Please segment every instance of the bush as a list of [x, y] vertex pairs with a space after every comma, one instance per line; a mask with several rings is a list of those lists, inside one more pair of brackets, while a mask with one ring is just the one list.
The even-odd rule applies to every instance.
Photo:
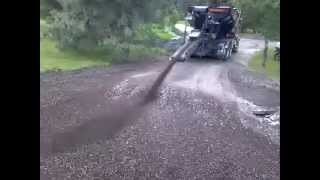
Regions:
[[157, 46], [159, 42], [160, 43], [170, 40], [172, 37], [171, 33], [169, 28], [166, 29], [160, 25], [154, 24], [144, 24], [146, 25], [141, 25], [137, 30], [134, 35], [133, 40], [136, 44], [139, 44], [151, 46]]
[[[110, 0], [106, 1], [96, 0], [73, 0], [71, 1], [57, 0], [62, 8], [62, 9], [51, 14], [54, 18], [52, 33], [58, 42], [61, 49], [77, 49], [83, 51], [87, 51], [95, 48], [101, 45], [107, 39], [114, 38], [121, 44], [126, 43], [144, 43], [151, 45], [160, 40], [166, 40], [170, 38], [169, 27], [182, 17], [179, 11], [172, 7], [173, 1], [169, 0], [157, 1], [159, 0], [137, 0], [133, 1], [121, 0]], [[145, 27], [144, 24], [159, 24], [161, 28], [157, 27]], [[142, 29], [146, 31], [143, 33], [138, 31]], [[166, 28], [168, 30], [162, 30]]]
[[46, 18], [50, 16], [50, 11], [55, 10], [62, 10], [62, 5], [61, 7], [57, 0], [40, 0], [40, 17], [42, 18]]
[[132, 61], [138, 61], [142, 59], [146, 59], [154, 57], [165, 54], [166, 52], [164, 49], [160, 48], [151, 48], [147, 46], [142, 45], [124, 44], [118, 44], [112, 53], [112, 57], [113, 62], [118, 63], [120, 63]]

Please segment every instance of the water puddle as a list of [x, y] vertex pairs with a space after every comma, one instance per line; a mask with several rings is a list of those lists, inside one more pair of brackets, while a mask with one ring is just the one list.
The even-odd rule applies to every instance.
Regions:
[[[259, 106], [256, 105], [251, 102], [240, 97], [237, 97], [237, 102], [240, 110], [244, 113], [251, 117], [252, 117], [260, 121], [262, 121], [262, 120], [266, 123], [272, 126], [281, 124], [280, 123], [279, 121], [280, 119], [280, 112], [279, 107], [277, 108], [272, 108], [272, 109]], [[270, 114], [266, 113], [265, 115], [258, 116], [253, 113], [257, 111], [270, 111]], [[272, 112], [273, 111], [275, 112]]]

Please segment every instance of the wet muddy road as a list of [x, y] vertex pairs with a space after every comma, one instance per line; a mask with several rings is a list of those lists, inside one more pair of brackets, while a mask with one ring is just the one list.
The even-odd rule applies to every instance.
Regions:
[[[280, 170], [279, 143], [280, 110], [279, 85], [259, 75], [247, 71], [246, 65], [251, 55], [263, 46], [263, 42], [258, 40], [242, 39], [239, 53], [227, 62], [204, 59], [175, 64], [160, 88], [156, 99], [147, 103], [141, 103], [159, 74], [168, 62], [166, 56], [147, 63], [136, 64], [118, 65], [108, 69], [100, 68], [94, 68], [71, 72], [59, 73], [49, 73], [41, 75], [40, 126], [40, 175], [42, 180], [49, 179], [242, 179], [279, 179]], [[266, 117], [256, 117], [252, 112], [261, 109], [272, 109], [277, 112], [272, 116]]]

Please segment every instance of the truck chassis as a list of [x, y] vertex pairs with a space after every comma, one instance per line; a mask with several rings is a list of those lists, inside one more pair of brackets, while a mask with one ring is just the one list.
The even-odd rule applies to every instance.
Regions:
[[240, 24], [240, 11], [230, 6], [221, 6], [217, 5], [215, 6], [193, 6], [189, 7], [188, 11], [188, 15], [186, 19], [192, 26], [194, 29], [187, 35], [185, 34], [185, 42], [170, 58], [179, 61], [185, 61], [192, 57], [211, 57], [223, 60], [229, 60], [232, 54], [238, 51], [240, 39], [238, 35]]

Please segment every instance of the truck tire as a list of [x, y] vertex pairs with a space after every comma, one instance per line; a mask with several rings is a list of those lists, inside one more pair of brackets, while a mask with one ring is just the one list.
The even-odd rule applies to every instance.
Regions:
[[234, 47], [232, 50], [232, 53], [237, 53], [238, 51], [238, 47]]
[[233, 53], [237, 53], [239, 48], [239, 44], [238, 40], [234, 46], [233, 45], [232, 51]]
[[230, 44], [229, 47], [225, 49], [225, 52], [222, 58], [223, 61], [226, 61], [230, 59], [231, 57], [233, 48], [232, 48]]
[[228, 48], [226, 52], [226, 57], [225, 55], [224, 61], [226, 61], [230, 59], [232, 54], [232, 48]]

